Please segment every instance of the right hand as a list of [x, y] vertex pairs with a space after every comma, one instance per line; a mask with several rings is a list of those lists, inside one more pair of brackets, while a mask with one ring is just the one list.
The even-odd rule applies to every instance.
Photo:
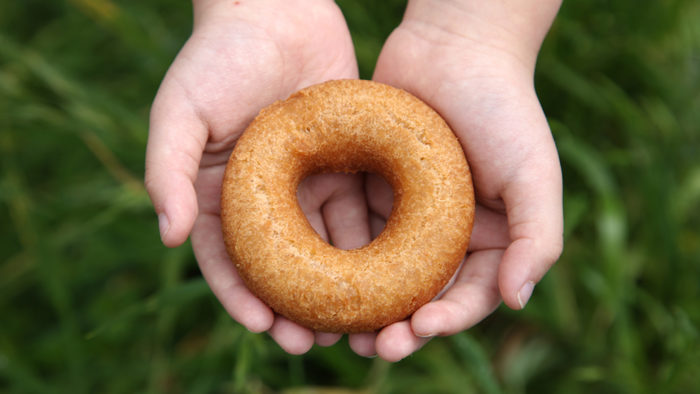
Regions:
[[[268, 331], [286, 352], [297, 354], [306, 352], [313, 344], [331, 345], [341, 338], [339, 334], [314, 333], [274, 313], [246, 288], [226, 252], [220, 225], [220, 193], [223, 174], [229, 156], [238, 138], [260, 109], [304, 87], [332, 79], [358, 78], [357, 67], [351, 38], [341, 12], [331, 0], [239, 1], [201, 0], [194, 2], [195, 23], [193, 33], [167, 72], [153, 104], [146, 158], [146, 186], [158, 215], [162, 240], [165, 245], [173, 247], [183, 243], [191, 232], [191, 241], [200, 269], [216, 296], [232, 317], [253, 332]], [[306, 179], [299, 188], [299, 202], [317, 232], [341, 248], [354, 248], [369, 242], [369, 224], [361, 176], [338, 174], [326, 174]]]

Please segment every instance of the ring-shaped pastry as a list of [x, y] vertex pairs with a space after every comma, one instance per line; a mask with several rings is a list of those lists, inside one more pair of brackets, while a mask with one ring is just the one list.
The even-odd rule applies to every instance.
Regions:
[[[239, 139], [230, 157], [222, 184], [221, 213], [223, 234], [228, 253], [248, 288], [277, 313], [315, 331], [348, 333], [373, 331], [405, 318], [437, 295], [455, 273], [466, 253], [474, 218], [474, 195], [469, 168], [458, 140], [443, 119], [431, 108], [405, 91], [370, 81], [342, 80], [311, 86], [263, 109]], [[394, 201], [391, 214], [382, 233], [369, 244], [355, 250], [341, 250], [324, 241], [311, 227], [296, 199], [297, 187], [304, 178], [314, 173], [371, 171], [380, 175], [393, 187]]]

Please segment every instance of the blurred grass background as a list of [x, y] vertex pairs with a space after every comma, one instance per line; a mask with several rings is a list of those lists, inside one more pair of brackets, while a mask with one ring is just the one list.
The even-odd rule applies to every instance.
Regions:
[[[344, 341], [329, 349], [315, 348], [304, 357], [287, 356], [265, 335], [250, 334], [226, 315], [201, 278], [188, 245], [170, 251], [160, 245], [155, 217], [141, 182], [149, 105], [162, 76], [191, 29], [190, 3], [161, 0], [28, 0], [0, 2], [0, 393], [153, 393], [268, 392], [313, 393], [316, 387], [332, 387], [334, 393], [364, 392], [499, 393], [550, 392], [583, 393], [700, 393], [700, 37], [700, 3], [696, 1], [566, 0], [541, 53], [536, 78], [538, 91], [560, 150], [565, 182], [566, 247], [563, 256], [538, 287], [526, 311], [516, 313], [504, 307], [474, 329], [452, 337], [433, 340], [417, 354], [397, 364], [354, 356]], [[403, 1], [341, 0], [340, 4], [350, 24], [363, 78], [369, 78], [383, 41], [401, 18]]]

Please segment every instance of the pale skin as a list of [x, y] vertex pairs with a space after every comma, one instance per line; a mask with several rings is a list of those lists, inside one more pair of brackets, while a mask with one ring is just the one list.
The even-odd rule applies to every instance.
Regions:
[[[533, 86], [535, 60], [542, 41], [560, 5], [560, 0], [531, 1], [521, 0], [486, 2], [478, 0], [411, 0], [402, 23], [385, 42], [372, 79], [408, 90], [440, 112], [459, 138], [471, 166], [477, 198], [475, 224], [468, 254], [452, 283], [438, 299], [423, 306], [408, 319], [385, 327], [378, 332], [349, 335], [350, 346], [357, 354], [397, 361], [420, 349], [431, 337], [450, 335], [468, 329], [490, 314], [502, 302], [514, 309], [523, 309], [535, 285], [557, 259], [562, 250], [562, 183], [557, 151]], [[342, 337], [338, 334], [313, 332], [276, 314], [245, 287], [225, 251], [220, 228], [219, 201], [221, 182], [226, 161], [238, 137], [261, 108], [306, 86], [332, 79], [358, 78], [358, 73], [352, 42], [341, 11], [329, 0], [194, 0], [195, 30], [165, 76], [152, 107], [146, 162], [146, 186], [158, 215], [162, 241], [170, 248], [181, 244], [190, 236], [200, 270], [229, 315], [252, 332], [267, 332], [289, 354], [303, 354], [315, 344], [328, 347]], [[347, 250], [367, 244], [382, 227], [391, 211], [392, 191], [380, 177], [363, 175], [323, 174], [306, 179], [299, 187], [298, 199], [312, 226], [322, 237]]]

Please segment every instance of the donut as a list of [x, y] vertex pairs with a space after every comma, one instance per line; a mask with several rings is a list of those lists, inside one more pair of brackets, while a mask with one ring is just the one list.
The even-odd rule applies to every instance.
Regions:
[[[311, 330], [339, 333], [371, 332], [407, 317], [438, 294], [454, 275], [466, 253], [474, 218], [474, 195], [469, 167], [459, 142], [445, 121], [429, 106], [405, 91], [375, 82], [360, 80], [339, 80], [326, 82], [303, 89], [263, 109], [237, 141], [226, 167], [222, 184], [221, 207], [222, 230], [227, 252], [247, 288], [277, 313]], [[335, 172], [353, 173], [360, 171], [379, 174], [392, 186], [394, 200], [391, 213], [382, 232], [369, 244], [353, 250], [342, 250], [324, 241], [311, 227], [296, 198], [298, 185], [307, 176], [318, 173]]]

